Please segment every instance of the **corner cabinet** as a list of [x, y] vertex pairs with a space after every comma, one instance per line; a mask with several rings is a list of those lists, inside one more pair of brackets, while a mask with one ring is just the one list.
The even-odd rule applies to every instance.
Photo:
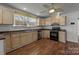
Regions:
[[3, 24], [13, 24], [13, 10], [11, 8], [3, 7]]
[[11, 42], [10, 33], [4, 33], [5, 41], [4, 40], [5, 46], [5, 52], [7, 53], [11, 51], [12, 50], [12, 46]]

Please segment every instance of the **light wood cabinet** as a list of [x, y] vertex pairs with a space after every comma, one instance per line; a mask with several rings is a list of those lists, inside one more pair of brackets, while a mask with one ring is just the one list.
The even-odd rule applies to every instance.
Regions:
[[2, 6], [0, 6], [0, 24], [2, 24]]
[[4, 40], [5, 46], [5, 52], [7, 53], [11, 51], [21, 47], [25, 45], [29, 44], [37, 40], [38, 38], [38, 32], [36, 31], [28, 31], [24, 32], [25, 31], [21, 32], [16, 32], [4, 33], [5, 41]]
[[22, 32], [21, 37], [21, 42], [22, 46], [33, 42], [36, 41], [38, 36], [37, 35], [37, 31], [35, 31], [31, 32], [33, 31], [29, 32], [25, 31], [27, 32]]
[[55, 17], [53, 16], [49, 17], [51, 18], [51, 24], [54, 24], [55, 22]]
[[32, 34], [33, 41], [37, 41], [38, 37], [38, 32], [37, 31], [33, 31]]
[[51, 19], [51, 24], [59, 24], [60, 22], [59, 21], [59, 17], [57, 16], [52, 16]]
[[62, 25], [66, 25], [66, 16], [61, 16], [59, 20], [59, 24]]
[[13, 12], [11, 8], [3, 7], [3, 24], [13, 24]]
[[33, 35], [32, 37], [33, 32], [27, 31], [26, 32], [22, 32], [21, 37], [21, 42], [22, 46], [33, 42]]
[[45, 24], [45, 19], [41, 18], [39, 20], [39, 24], [40, 26], [44, 26]]
[[66, 25], [66, 16], [52, 16], [51, 19], [51, 24], [57, 24], [62, 25]]
[[28, 36], [31, 36], [27, 34], [29, 33], [25, 32], [22, 32], [21, 35], [21, 45], [24, 46], [24, 45], [29, 44], [29, 40]]
[[49, 16], [47, 19], [46, 17], [45, 24], [46, 25], [51, 25], [51, 18]]
[[64, 42], [65, 44], [66, 40], [66, 32], [64, 31], [59, 31], [59, 40], [60, 42]]
[[28, 36], [27, 39], [28, 37], [28, 44], [33, 42], [33, 39], [32, 32], [27, 32]]
[[50, 30], [42, 30], [42, 38], [50, 38]]
[[12, 46], [11, 42], [10, 33], [4, 33], [5, 41], [4, 40], [5, 46], [5, 52], [7, 53], [11, 51], [12, 51]]
[[20, 33], [18, 32], [12, 32], [11, 35], [12, 47], [13, 49], [17, 49], [17, 48], [21, 47], [21, 42]]
[[21, 35], [21, 43], [22, 47], [24, 45], [26, 45], [27, 41], [26, 43], [27, 39], [26, 36], [27, 38], [26, 33], [22, 32]]

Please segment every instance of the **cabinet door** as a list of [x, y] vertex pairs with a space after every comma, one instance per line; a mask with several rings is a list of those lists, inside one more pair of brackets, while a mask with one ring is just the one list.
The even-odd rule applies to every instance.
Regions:
[[45, 38], [50, 38], [50, 31], [48, 30], [43, 30], [42, 33], [42, 37]]
[[55, 22], [55, 16], [51, 16], [51, 24], [54, 24]]
[[62, 42], [66, 42], [66, 32], [64, 31], [59, 31], [59, 41]]
[[12, 9], [9, 8], [5, 8], [4, 6], [3, 11], [3, 24], [13, 24], [13, 13]]
[[61, 16], [59, 20], [60, 20], [59, 24], [62, 25], [66, 25], [66, 16]]
[[0, 24], [2, 24], [2, 6], [0, 6]]
[[21, 45], [23, 46], [29, 43], [27, 42], [29, 41], [28, 38], [28, 36], [27, 32], [22, 32], [21, 35]]
[[57, 16], [52, 16], [51, 19], [52, 24], [59, 24], [59, 18], [61, 17]]
[[12, 46], [13, 49], [16, 49], [22, 46], [21, 45], [20, 33], [16, 32], [12, 33], [11, 32], [11, 36]]
[[47, 25], [51, 25], [51, 18], [49, 18], [51, 17], [47, 18], [45, 24]]
[[38, 37], [38, 35], [37, 31], [33, 31], [35, 32], [32, 32], [33, 41], [37, 41]]
[[45, 24], [45, 19], [41, 18], [40, 17], [39, 24], [42, 26], [46, 25]]
[[33, 39], [32, 32], [27, 32], [28, 36], [28, 43], [32, 43], [33, 41]]
[[6, 53], [11, 51], [12, 50], [12, 46], [11, 42], [10, 33], [6, 33], [4, 34], [5, 38], [5, 42], [4, 40], [5, 46], [5, 51]]
[[42, 22], [40, 18], [39, 20], [39, 26], [43, 25], [42, 24]]

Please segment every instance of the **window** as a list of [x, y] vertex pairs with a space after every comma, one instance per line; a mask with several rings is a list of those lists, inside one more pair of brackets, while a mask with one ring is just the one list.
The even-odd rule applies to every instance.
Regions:
[[24, 15], [23, 17], [23, 15], [15, 14], [14, 17], [14, 25], [17, 26], [17, 25], [22, 26], [31, 27], [38, 26], [38, 23], [37, 18], [35, 18], [29, 17]]

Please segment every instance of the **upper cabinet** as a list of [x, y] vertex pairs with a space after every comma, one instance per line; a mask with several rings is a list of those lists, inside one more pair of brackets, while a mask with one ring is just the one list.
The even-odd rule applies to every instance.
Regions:
[[57, 24], [62, 25], [66, 25], [66, 16], [52, 16], [51, 19], [51, 24]]
[[14, 15], [13, 17], [14, 12], [13, 9], [0, 5], [0, 24], [13, 24], [13, 19]]
[[61, 16], [59, 20], [60, 23], [58, 24], [62, 25], [66, 25], [66, 16]]
[[40, 18], [39, 21], [39, 25], [46, 25], [57, 24], [62, 25], [66, 25], [66, 16], [50, 16], [52, 17], [44, 18]]
[[14, 15], [13, 17], [14, 14], [12, 9], [7, 7], [3, 7], [3, 24], [13, 24], [13, 19]]
[[46, 17], [45, 24], [46, 25], [51, 25], [51, 18], [49, 16], [47, 19]]
[[39, 21], [39, 26], [44, 26], [46, 21], [44, 18], [40, 18]]

